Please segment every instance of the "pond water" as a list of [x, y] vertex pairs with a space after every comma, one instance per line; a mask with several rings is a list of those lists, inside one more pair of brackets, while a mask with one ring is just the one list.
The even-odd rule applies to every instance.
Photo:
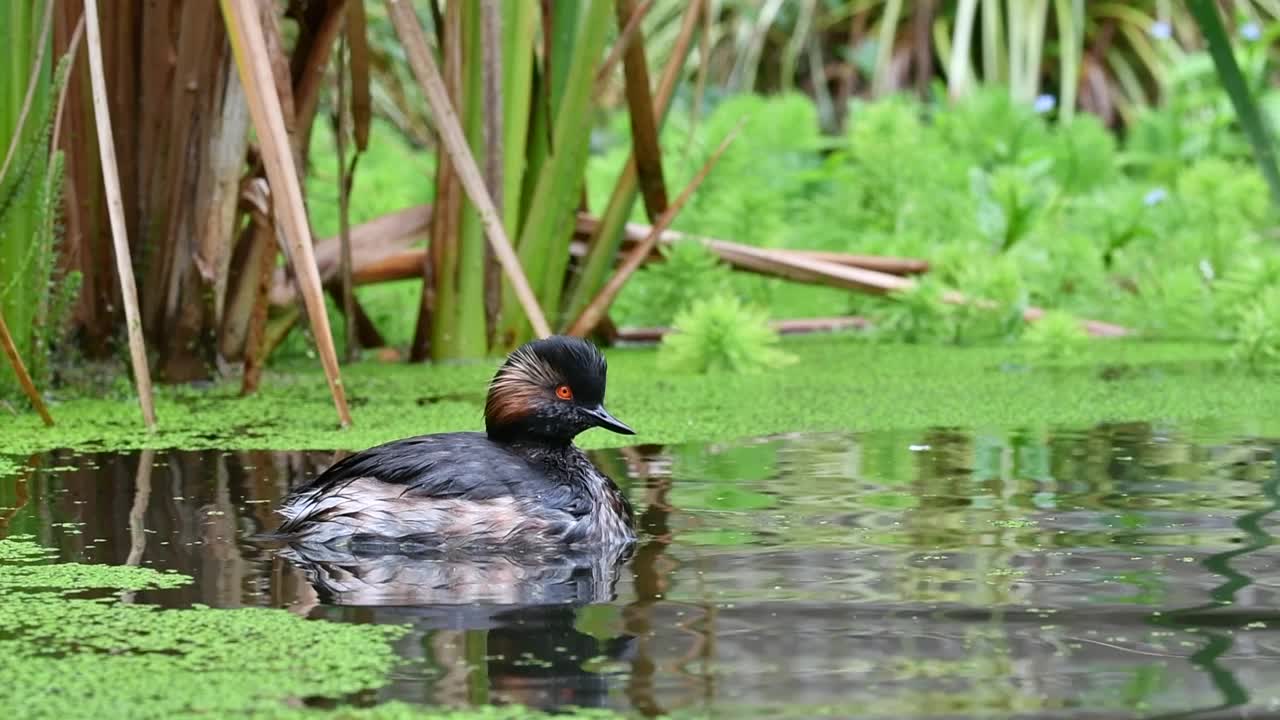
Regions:
[[273, 509], [290, 488], [334, 461], [329, 452], [152, 452], [128, 454], [53, 453], [28, 459], [29, 473], [0, 481], [0, 533], [30, 533], [69, 561], [141, 564], [192, 575], [188, 588], [140, 592], [135, 600], [167, 606], [280, 606], [311, 617], [351, 623], [408, 623], [413, 630], [396, 642], [402, 662], [388, 685], [354, 699], [358, 704], [393, 699], [440, 705], [518, 702], [547, 709], [569, 706], [606, 707], [648, 716], [677, 711], [748, 717], [1257, 717], [1280, 709], [1280, 553], [1276, 548], [1280, 441], [1239, 434], [1208, 437], [1147, 423], [1074, 430], [978, 432], [955, 429], [780, 437], [716, 446], [641, 447], [592, 454], [636, 502], [644, 537], [632, 556], [537, 569], [495, 563], [462, 567], [384, 559], [291, 557], [248, 538], [275, 525]]

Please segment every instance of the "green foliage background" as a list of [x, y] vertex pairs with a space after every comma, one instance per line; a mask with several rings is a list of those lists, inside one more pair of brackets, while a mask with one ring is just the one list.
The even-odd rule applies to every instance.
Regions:
[[[732, 127], [746, 117], [745, 129], [674, 224], [680, 231], [762, 246], [915, 256], [933, 263], [917, 290], [888, 299], [729, 272], [695, 242], [667, 248], [666, 262], [648, 265], [626, 286], [613, 311], [620, 325], [669, 325], [697, 299], [728, 295], [775, 318], [864, 314], [876, 324], [871, 336], [882, 340], [965, 344], [1015, 341], [1027, 330], [1019, 315], [1027, 305], [1126, 325], [1154, 338], [1235, 342], [1250, 365], [1267, 366], [1280, 349], [1270, 304], [1280, 290], [1280, 249], [1270, 231], [1273, 220], [1263, 181], [1246, 153], [1232, 152], [1220, 124], [1182, 127], [1176, 138], [1140, 129], [1170, 126], [1204, 95], [1194, 83], [1185, 99], [1151, 111], [1123, 144], [1091, 115], [1060, 124], [993, 87], [948, 108], [901, 97], [856, 104], [842, 136], [823, 136], [813, 104], [802, 95], [729, 97], [699, 120], [683, 109], [674, 112], [661, 138], [669, 185], [683, 187]], [[358, 182], [377, 182], [378, 190], [353, 194], [353, 222], [430, 199], [430, 154], [410, 148], [387, 126], [380, 126]], [[601, 208], [627, 156], [627, 117], [617, 114], [596, 132], [588, 182], [590, 208]], [[360, 289], [361, 297], [394, 344], [408, 342], [417, 282]], [[320, 236], [336, 230], [336, 201], [324, 201], [327, 136], [317, 135], [312, 212]], [[993, 310], [947, 305], [940, 297], [949, 288], [996, 302]], [[1036, 333], [1037, 344], [1066, 339], [1060, 331]], [[282, 352], [304, 351], [300, 337]], [[1187, 155], [1187, 143], [1207, 151]], [[1183, 157], [1177, 164], [1153, 159]], [[646, 220], [638, 206], [633, 220]]]

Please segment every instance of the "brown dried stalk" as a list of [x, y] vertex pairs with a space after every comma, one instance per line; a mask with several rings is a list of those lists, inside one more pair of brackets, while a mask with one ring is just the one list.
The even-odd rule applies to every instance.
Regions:
[[283, 228], [291, 246], [291, 260], [302, 287], [303, 297], [322, 364], [342, 427], [348, 427], [352, 421], [345, 397], [313, 249], [298, 176], [291, 152], [278, 95], [270, 68], [270, 60], [261, 26], [252, 0], [221, 0], [221, 7], [261, 148], [261, 153], [272, 192], [272, 201], [277, 221]]
[[363, 0], [348, 0], [346, 9], [345, 28], [346, 39], [349, 50], [349, 68], [351, 98], [350, 103], [353, 122], [355, 144], [359, 152], [364, 152], [367, 148], [369, 139], [372, 111], [370, 76], [370, 49], [367, 36], [367, 21]]
[[299, 28], [300, 33], [291, 58], [291, 72], [294, 79], [292, 90], [298, 131], [292, 137], [296, 165], [301, 166], [307, 150], [310, 146], [310, 138], [328, 63], [337, 37], [343, 26], [345, 4], [338, 2], [308, 3], [314, 10], [308, 9], [306, 25]]
[[[257, 391], [268, 352], [266, 341], [269, 292], [271, 288], [272, 272], [276, 260], [279, 237], [275, 226], [268, 214], [270, 208], [261, 208], [254, 206], [250, 212], [252, 226], [249, 230], [251, 249], [245, 269], [256, 277], [256, 281], [252, 286], [254, 293], [243, 348], [244, 368], [242, 378], [241, 395], [246, 396]], [[260, 179], [256, 179], [255, 183], [266, 184]]]
[[97, 0], [85, 0], [86, 34], [94, 110], [105, 191], [115, 251], [116, 263], [121, 285], [132, 364], [144, 421], [148, 429], [155, 429], [156, 421], [150, 374], [142, 333], [141, 319], [124, 216], [124, 209], [118, 171], [103, 67], [101, 39]]
[[54, 423], [19, 354], [2, 312], [0, 310], [0, 342], [24, 392], [46, 426], [52, 426]]
[[[639, 182], [648, 216], [651, 220], [657, 218], [669, 208], [658, 138], [657, 121], [651, 88], [642, 30], [636, 29], [636, 41], [628, 45], [624, 55], [625, 86], [632, 134], [633, 148]], [[643, 8], [636, 7], [635, 0], [617, 0], [617, 13], [620, 26], [624, 26], [631, 17], [638, 15]]]
[[[882, 295], [910, 290], [915, 286], [915, 280], [856, 264], [847, 260], [837, 262], [818, 253], [780, 249], [766, 249], [718, 239], [688, 235], [665, 229], [660, 235], [661, 242], [692, 240], [700, 242], [723, 261], [738, 269], [801, 282]], [[1134, 334], [1131, 328], [1091, 319], [1081, 319], [1081, 328], [1094, 337], [1120, 337]], [[971, 298], [958, 291], [948, 291], [942, 297], [943, 301], [952, 304], [974, 304], [980, 307], [995, 307], [990, 301]], [[653, 228], [641, 225], [628, 225], [628, 235], [638, 242], [652, 234]], [[590, 233], [600, 222], [595, 218], [579, 214], [578, 229], [580, 234]], [[1024, 321], [1034, 322], [1044, 315], [1044, 309], [1032, 306], [1023, 311]], [[889, 261], [924, 262], [898, 258], [882, 258]]]
[[[355, 300], [352, 279], [352, 254], [350, 238], [350, 173], [346, 163], [346, 147], [349, 128], [349, 117], [346, 105], [346, 89], [348, 64], [346, 56], [347, 45], [345, 35], [340, 41], [338, 50], [336, 108], [337, 121], [334, 130], [338, 170], [339, 230], [341, 249], [341, 304], [343, 315], [345, 342], [345, 354], [347, 362], [354, 362], [359, 356], [359, 338], [354, 330]], [[358, 155], [353, 160], [350, 171], [353, 171], [358, 160]]]
[[[430, 230], [429, 251], [424, 257], [420, 270], [422, 280], [415, 331], [409, 353], [409, 362], [425, 362], [431, 354], [431, 343], [437, 329], [432, 325], [437, 322], [437, 286], [453, 281], [455, 275], [459, 246], [463, 192], [451, 157], [446, 154], [439, 157], [435, 177], [435, 203]], [[441, 50], [444, 82], [448, 100], [454, 106], [461, 106], [462, 69], [462, 7], [453, 2], [442, 17], [443, 24], [437, 27], [437, 37]]]

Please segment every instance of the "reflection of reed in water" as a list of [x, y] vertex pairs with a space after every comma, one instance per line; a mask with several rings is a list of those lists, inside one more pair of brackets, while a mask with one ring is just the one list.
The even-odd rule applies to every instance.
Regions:
[[[621, 450], [628, 463], [628, 476], [643, 482], [645, 487], [644, 510], [637, 519], [637, 528], [647, 540], [641, 544], [631, 565], [636, 599], [622, 609], [624, 631], [635, 638], [625, 692], [630, 705], [643, 715], [650, 717], [664, 715], [672, 708], [714, 702], [716, 692], [714, 665], [716, 649], [716, 609], [714, 603], [705, 601], [683, 606], [690, 616], [673, 622], [667, 617], [655, 617], [655, 613], [668, 603], [674, 580], [682, 564], [667, 551], [675, 535], [670, 516], [676, 511], [668, 497], [672, 488], [671, 463], [664, 459], [661, 445]], [[660, 673], [673, 673], [682, 678], [691, 691], [680, 697], [662, 698], [656, 681]], [[660, 662], [665, 631], [669, 627], [678, 632], [685, 650], [666, 662]], [[702, 598], [708, 593], [699, 576], [696, 593]]]
[[[1164, 720], [1187, 717], [1199, 717], [1211, 712], [1229, 710], [1246, 705], [1251, 701], [1249, 692], [1232, 671], [1219, 662], [1232, 650], [1235, 643], [1233, 630], [1255, 622], [1275, 622], [1277, 613], [1269, 611], [1236, 613], [1230, 610], [1237, 600], [1237, 593], [1255, 583], [1250, 577], [1232, 566], [1232, 559], [1273, 546], [1275, 539], [1261, 527], [1263, 520], [1280, 507], [1280, 448], [1272, 448], [1271, 455], [1273, 470], [1269, 479], [1262, 484], [1261, 493], [1269, 505], [1238, 517], [1234, 524], [1246, 535], [1246, 543], [1240, 548], [1211, 555], [1202, 561], [1202, 566], [1225, 579], [1223, 583], [1210, 591], [1211, 602], [1202, 605], [1154, 615], [1148, 619], [1152, 625], [1178, 627], [1196, 627], [1206, 639], [1205, 645], [1189, 658], [1189, 662], [1206, 671], [1222, 696], [1222, 702], [1214, 707], [1195, 709], [1163, 716]], [[1225, 609], [1227, 614], [1214, 613]]]

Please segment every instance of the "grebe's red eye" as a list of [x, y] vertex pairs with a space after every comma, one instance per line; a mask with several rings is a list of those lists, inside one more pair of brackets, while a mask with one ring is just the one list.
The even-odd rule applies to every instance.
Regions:
[[574, 397], [571, 388], [567, 385], [559, 385], [555, 390], [557, 397], [563, 400], [570, 400]]

